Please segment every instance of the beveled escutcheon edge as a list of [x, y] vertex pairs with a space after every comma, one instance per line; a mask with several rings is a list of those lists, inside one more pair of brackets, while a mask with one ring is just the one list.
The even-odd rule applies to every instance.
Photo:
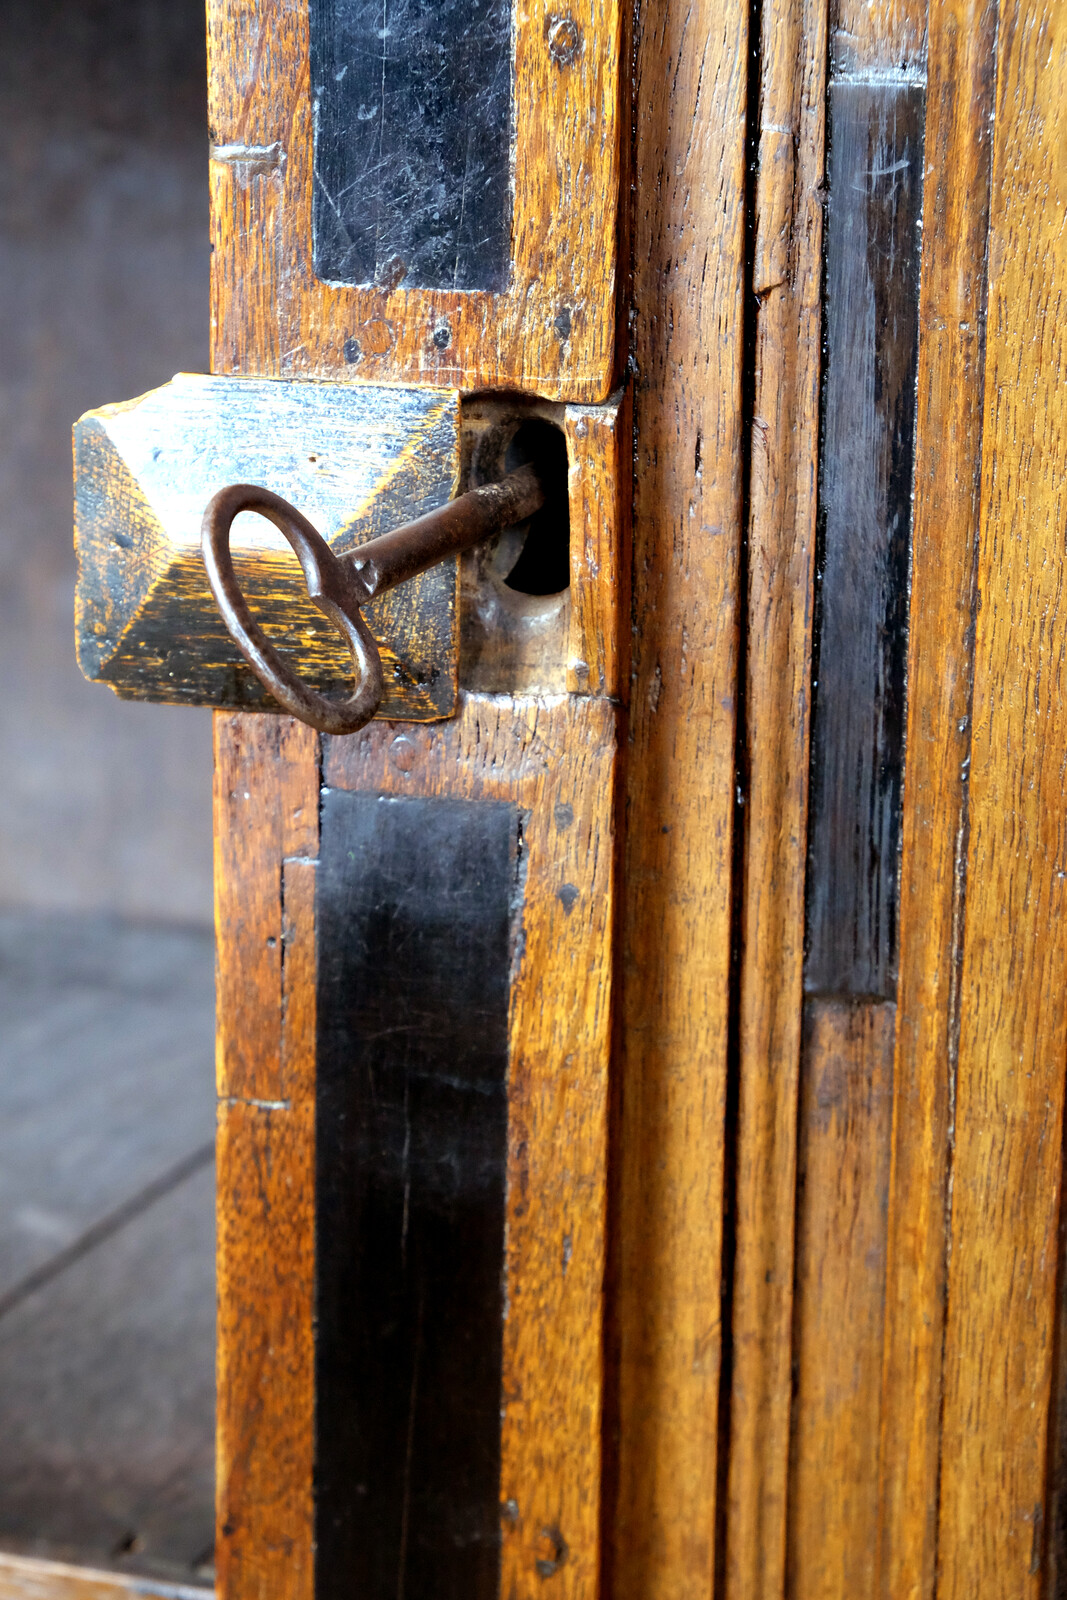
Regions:
[[[287, 711], [324, 733], [343, 735], [358, 731], [374, 717], [382, 698], [383, 678], [379, 650], [359, 608], [370, 596], [355, 571], [345, 568], [309, 521], [281, 497], [262, 487], [234, 483], [214, 494], [205, 511], [202, 528], [203, 555], [212, 591], [233, 639], [262, 684]], [[310, 597], [347, 643], [357, 676], [357, 686], [351, 696], [334, 702], [313, 690], [286, 663], [256, 621], [235, 576], [229, 545], [230, 529], [237, 514], [249, 510], [265, 517], [282, 533], [299, 559]]]

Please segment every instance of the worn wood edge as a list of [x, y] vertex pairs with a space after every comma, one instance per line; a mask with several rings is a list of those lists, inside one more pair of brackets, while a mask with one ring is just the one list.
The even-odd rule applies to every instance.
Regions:
[[823, 0], [765, 5], [761, 17], [761, 59], [753, 282], [756, 312], [750, 490], [744, 727], [746, 779], [741, 848], [738, 1101], [724, 1591], [729, 1600], [767, 1600], [784, 1594], [791, 1404], [797, 1106], [801, 1050], [812, 632], [818, 465], [827, 13]]
[[381, 793], [509, 800], [522, 809], [525, 868], [521, 940], [510, 1004], [507, 1241], [508, 1316], [505, 1323], [501, 1498], [504, 1507], [501, 1594], [542, 1598], [547, 1577], [567, 1600], [594, 1600], [601, 1566], [601, 1471], [608, 1083], [613, 1014], [612, 955], [615, 913], [614, 779], [619, 711], [610, 701], [595, 698], [465, 694], [456, 721], [433, 728], [368, 728], [358, 739], [325, 741], [324, 782], [330, 786]]
[[951, 0], [930, 10], [923, 229], [906, 743], [902, 828], [897, 1036], [893, 1080], [893, 1114], [886, 1277], [886, 1322], [881, 1407], [878, 1583], [884, 1600], [903, 1595], [932, 1600], [936, 1584], [937, 1506], [940, 1470], [941, 1374], [954, 1084], [959, 1023], [959, 961], [964, 911], [977, 541], [982, 453], [986, 241], [988, 225], [996, 5], [988, 0]]
[[315, 1127], [314, 861], [318, 835], [319, 738], [313, 731], [292, 720], [217, 713], [214, 721], [216, 745], [215, 822], [218, 1003], [218, 1125], [217, 1568], [219, 1592], [230, 1600], [285, 1594], [288, 1600], [313, 1600], [314, 1143]]
[[4, 1552], [0, 1552], [0, 1600], [129, 1600], [135, 1596], [140, 1600], [210, 1600], [215, 1592], [212, 1587], [179, 1583]]
[[833, 0], [830, 39], [833, 75], [837, 77], [883, 70], [922, 70], [926, 55], [928, 11], [928, 0]]
[[[621, 154], [621, 7], [616, 0], [599, 0], [585, 18], [583, 47], [566, 75], [549, 62], [543, 29], [534, 17], [516, 33], [513, 264], [510, 287], [503, 293], [337, 288], [316, 281], [310, 263], [312, 163], [306, 11], [274, 1], [254, 9], [248, 0], [212, 0], [208, 7], [209, 113], [215, 159], [211, 162], [215, 369], [246, 368], [247, 312], [239, 285], [257, 323], [257, 364], [279, 375], [451, 385], [466, 390], [515, 387], [551, 398], [593, 403], [606, 399], [616, 379], [615, 323], [617, 224]], [[360, 342], [359, 372], [342, 354], [346, 337]], [[569, 310], [571, 331], [562, 339], [554, 324], [562, 306]], [[441, 351], [431, 336], [446, 321], [453, 340]], [[253, 72], [236, 73], [237, 62], [256, 62]]]
[[725, 6], [651, 10], [636, 17], [631, 249], [635, 451], [630, 719], [622, 807], [626, 829], [620, 944], [619, 1105], [611, 1341], [617, 1381], [608, 1428], [614, 1454], [605, 1583], [616, 1600], [704, 1600], [714, 1583], [721, 1365], [723, 1186], [731, 925], [741, 499], [744, 218], [748, 8], [730, 0]]
[[943, 1600], [988, 1593], [1018, 1597], [1042, 1594], [1049, 1407], [1054, 1339], [1056, 1233], [1062, 1187], [1063, 1065], [1067, 1044], [1067, 925], [1062, 846], [1064, 654], [1062, 644], [1065, 325], [1057, 313], [1067, 266], [1062, 219], [1067, 193], [1062, 155], [1067, 128], [1061, 14], [1041, 0], [1000, 7], [991, 186], [982, 473], [966, 879], [943, 1386], [937, 1594]]
[[629, 525], [632, 490], [632, 406], [629, 388], [602, 407], [567, 406], [564, 415], [564, 431], [568, 447], [571, 556], [571, 606], [568, 629], [566, 688], [572, 694], [592, 693], [622, 699], [628, 690], [629, 665], [630, 553]]
[[798, 1141], [798, 1199], [796, 1245], [795, 1399], [793, 1408], [789, 1496], [787, 1590], [792, 1600], [836, 1600], [875, 1592], [878, 1506], [877, 1428], [879, 1414], [891, 1085], [896, 1009], [894, 1003], [812, 998], [805, 1003]]

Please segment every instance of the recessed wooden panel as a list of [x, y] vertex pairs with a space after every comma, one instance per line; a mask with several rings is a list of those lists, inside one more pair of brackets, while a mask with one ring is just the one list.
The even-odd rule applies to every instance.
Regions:
[[316, 275], [326, 283], [371, 287], [501, 291], [506, 285], [510, 265], [511, 29], [511, 0], [394, 0], [387, 8], [378, 0], [311, 0], [309, 15], [311, 77], [314, 118], [313, 262]]
[[518, 810], [508, 802], [324, 791], [317, 886], [318, 996], [316, 1247], [316, 1600], [345, 1600], [354, 1591], [367, 1600], [431, 1594], [441, 1600], [492, 1600], [498, 1591], [501, 1367], [504, 1312], [504, 1252], [510, 935], [522, 846]]
[[[388, 381], [462, 388], [519, 388], [549, 397], [590, 403], [607, 398], [616, 374], [616, 244], [620, 156], [621, 7], [618, 0], [594, 0], [586, 8], [552, 11], [516, 4], [509, 48], [510, 101], [499, 84], [486, 90], [485, 68], [496, 68], [500, 19], [495, 9], [481, 10], [484, 55], [471, 74], [482, 108], [460, 113], [463, 156], [460, 192], [489, 157], [489, 194], [495, 193], [499, 141], [506, 136], [513, 200], [504, 276], [498, 289], [461, 284], [454, 274], [464, 258], [452, 249], [453, 281], [446, 286], [417, 286], [410, 280], [415, 234], [380, 261], [375, 241], [375, 283], [361, 288], [322, 282], [314, 260], [315, 116], [308, 9], [283, 0], [209, 0], [209, 104], [212, 143], [214, 366], [218, 372], [254, 369], [262, 375]], [[404, 228], [437, 226], [414, 185], [393, 208], [405, 214]], [[468, 223], [447, 178], [440, 198], [462, 238]], [[487, 248], [484, 226], [471, 241], [472, 257]], [[353, 70], [351, 51], [332, 71]], [[461, 170], [457, 153], [445, 166]], [[373, 103], [359, 100], [369, 117]]]

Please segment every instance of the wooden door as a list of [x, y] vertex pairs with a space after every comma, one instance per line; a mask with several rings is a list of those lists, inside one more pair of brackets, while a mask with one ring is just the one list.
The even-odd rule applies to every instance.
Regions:
[[[775, 0], [554, 10], [496, 4], [478, 24], [445, 7], [431, 39], [423, 12], [211, 0], [214, 371], [223, 376], [444, 392], [459, 419], [460, 487], [488, 446], [536, 423], [563, 441], [569, 535], [566, 590], [506, 594], [504, 558], [464, 556], [456, 704], [426, 708], [403, 678], [395, 707], [360, 735], [326, 738], [285, 717], [226, 710], [216, 717], [220, 1239], [219, 1586], [226, 1600], [567, 1596], [577, 1600], [750, 1600], [1059, 1595], [1064, 1579], [1061, 1171], [1067, 1026], [1062, 905], [1064, 481], [1065, 19], [1047, 0]], [[409, 187], [370, 231], [351, 194], [397, 170], [400, 124], [372, 148], [360, 127], [383, 115], [365, 61], [394, 36], [397, 59], [441, 46], [439, 126], [450, 139], [457, 100], [485, 218], [444, 270], [424, 255], [433, 150], [407, 151]]]
[[[464, 557], [457, 704], [401, 707], [358, 737], [330, 738], [280, 717], [219, 712], [216, 722], [216, 825], [219, 976], [219, 1587], [228, 1596], [439, 1595], [593, 1593], [600, 1571], [609, 1059], [612, 1026], [619, 718], [625, 672], [628, 409], [616, 347], [616, 239], [622, 134], [620, 14], [614, 4], [548, 17], [500, 3], [393, 12], [363, 3], [255, 6], [220, 0], [209, 7], [214, 272], [213, 369], [216, 374], [353, 383], [354, 449], [360, 449], [359, 385], [403, 384], [436, 397], [453, 390], [462, 488], [525, 427], [553, 440], [562, 570], [521, 581], [515, 553]], [[431, 450], [428, 426], [409, 446], [414, 470]]]

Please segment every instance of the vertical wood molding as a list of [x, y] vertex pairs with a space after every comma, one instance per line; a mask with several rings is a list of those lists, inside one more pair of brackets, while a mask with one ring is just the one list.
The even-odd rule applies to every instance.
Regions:
[[802, 1078], [798, 1159], [799, 1190], [796, 1249], [795, 1375], [796, 1399], [790, 1504], [788, 1593], [791, 1600], [849, 1600], [874, 1593], [878, 1483], [875, 1469], [881, 1358], [881, 1333], [894, 1021], [894, 1004], [816, 999], [805, 1006], [805, 1071]]
[[820, 472], [824, 531], [809, 833], [805, 1026], [798, 1107], [792, 1410], [785, 1591], [792, 1600], [835, 1600], [872, 1591], [876, 1582], [879, 1496], [878, 1429], [880, 1411], [896, 976], [895, 919], [904, 707], [908, 545], [911, 519], [916, 339], [923, 153], [925, 0], [838, 1], [831, 5], [824, 419]]
[[635, 467], [632, 717], [627, 773], [620, 1146], [615, 1225], [619, 1231], [615, 1338], [619, 1363], [617, 1497], [614, 1510], [611, 1591], [616, 1600], [707, 1600], [714, 1582], [721, 1322], [723, 1148], [729, 968], [741, 496], [741, 394], [747, 7], [736, 0], [676, 7], [650, 1], [637, 17], [633, 256]]
[[1067, 518], [1067, 420], [1063, 392], [1067, 337], [1061, 306], [1067, 282], [1067, 15], [1048, 0], [1008, 0], [1000, 7], [990, 224], [984, 432], [965, 928], [963, 942], [952, 1208], [945, 1344], [938, 1600], [967, 1600], [982, 1593], [1010, 1600], [1042, 1593], [1042, 1530], [1055, 1297], [1055, 1268], [1067, 1023], [1067, 852], [1063, 773], [1067, 764], [1064, 525]]
[[909, 638], [908, 703], [901, 865], [899, 969], [882, 1398], [879, 1578], [883, 1600], [932, 1600], [935, 1581], [944, 1287], [952, 1096], [958, 1025], [958, 951], [963, 905], [973, 649], [974, 573], [981, 475], [986, 254], [995, 58], [996, 0], [943, 0], [930, 14], [916, 461]]
[[218, 1248], [217, 1585], [225, 1600], [258, 1600], [284, 1592], [288, 1600], [312, 1600], [312, 1549], [315, 1016], [313, 894], [318, 822], [318, 735], [301, 723], [278, 717], [217, 713], [215, 779], [216, 910], [219, 1023], [217, 1173], [219, 1195]]
[[742, 854], [739, 1085], [726, 1575], [728, 1600], [769, 1600], [784, 1593], [792, 1329], [797, 1100], [801, 1029], [812, 625], [818, 449], [827, 25], [825, 0], [768, 0], [761, 13], [761, 62], [753, 288], [757, 300], [751, 462], [745, 699], [746, 797]]

